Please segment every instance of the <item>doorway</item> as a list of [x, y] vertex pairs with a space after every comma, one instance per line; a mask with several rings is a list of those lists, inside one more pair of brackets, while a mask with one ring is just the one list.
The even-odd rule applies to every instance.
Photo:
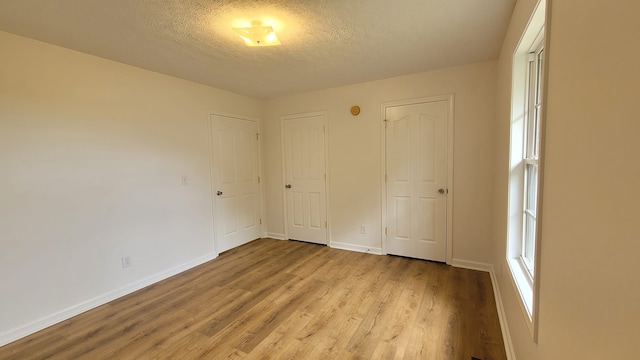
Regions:
[[257, 121], [212, 114], [210, 118], [211, 140], [211, 157], [215, 247], [217, 252], [220, 253], [259, 238], [262, 234], [260, 202], [258, 153], [258, 126]]
[[385, 214], [386, 253], [415, 258], [444, 262], [450, 261], [451, 245], [452, 184], [453, 96], [443, 96], [395, 103], [383, 105], [383, 110], [385, 133], [385, 159], [386, 169], [384, 189], [385, 194], [383, 207]]
[[285, 220], [285, 237], [289, 239], [298, 240], [327, 245], [327, 236], [328, 230], [326, 196], [326, 113], [312, 113], [282, 117], [283, 174], [284, 184]]

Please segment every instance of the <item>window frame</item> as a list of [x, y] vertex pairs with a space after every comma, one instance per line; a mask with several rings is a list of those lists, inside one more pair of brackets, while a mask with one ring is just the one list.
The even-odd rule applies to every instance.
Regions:
[[[546, 110], [544, 103], [548, 73], [546, 61], [549, 57], [548, 37], [545, 37], [546, 9], [546, 0], [538, 0], [530, 18], [514, 51], [512, 61], [511, 109], [508, 188], [508, 201], [506, 255], [506, 268], [520, 305], [525, 322], [535, 343], [537, 343], [538, 315], [538, 299], [539, 287], [542, 211], [544, 168], [544, 135]], [[539, 142], [538, 149], [527, 147], [525, 118], [532, 118], [528, 111], [530, 89], [532, 84], [528, 80], [530, 72], [530, 53], [538, 54], [538, 49], [542, 49], [542, 66], [538, 69], [540, 84], [536, 89], [541, 101], [537, 126]], [[537, 165], [537, 190], [535, 204], [535, 224], [532, 225], [534, 242], [531, 261], [529, 265], [522, 255], [525, 250], [525, 238], [526, 174], [527, 165]], [[537, 151], [537, 158], [526, 156]]]
[[[542, 31], [535, 41], [527, 55], [526, 94], [525, 92], [526, 101], [523, 132], [523, 180], [523, 199], [522, 242], [520, 252], [520, 260], [527, 273], [528, 279], [531, 284], [535, 276], [536, 239], [537, 235], [536, 225], [538, 221], [538, 212], [540, 173], [539, 169], [541, 112], [543, 107], [542, 100], [542, 94], [543, 80], [542, 71], [544, 63], [544, 35]], [[529, 181], [532, 169], [536, 169], [533, 181]], [[532, 225], [532, 229], [528, 226], [530, 218]], [[531, 187], [536, 187], [532, 191]]]

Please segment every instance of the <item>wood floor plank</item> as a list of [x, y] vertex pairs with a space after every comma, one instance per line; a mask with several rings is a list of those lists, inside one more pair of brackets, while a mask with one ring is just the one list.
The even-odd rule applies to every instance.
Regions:
[[490, 277], [487, 273], [455, 268], [443, 264], [392, 256], [382, 256], [344, 251], [302, 242], [261, 239], [220, 254], [218, 258], [0, 348], [0, 359], [356, 359], [469, 359], [473, 356], [482, 359], [506, 359]]
[[337, 316], [329, 320], [325, 327], [320, 329], [313, 337], [308, 337], [302, 341], [310, 343], [314, 346], [314, 350], [310, 357], [321, 359], [336, 359], [351, 358], [355, 357], [352, 353], [345, 351], [350, 338], [354, 335], [361, 323], [361, 319], [350, 317]]
[[305, 360], [313, 360], [336, 359], [351, 359], [355, 357], [354, 355], [348, 352], [343, 349], [336, 346], [336, 339], [330, 337], [322, 336], [318, 337], [318, 341], [313, 347], [310, 353], [305, 355]]
[[230, 301], [227, 306], [215, 312], [214, 317], [206, 324], [201, 328], [197, 330], [210, 337], [214, 336], [220, 331], [235, 321], [263, 300], [272, 293], [278, 290], [288, 282], [296, 278], [292, 274], [281, 273], [275, 275], [266, 281], [262, 281], [260, 287], [256, 288], [255, 292], [251, 292], [249, 297], [243, 298], [237, 298]]
[[376, 302], [369, 308], [367, 313], [359, 327], [347, 346], [347, 351], [357, 354], [366, 358], [370, 358], [375, 350], [376, 347], [381, 340], [382, 330], [381, 323], [388, 319], [392, 308], [398, 297], [397, 291], [395, 291], [396, 283], [391, 281], [387, 281], [377, 298]]
[[42, 359], [46, 358], [45, 355], [50, 349], [65, 342], [64, 338], [54, 332], [46, 331], [42, 331], [36, 336], [29, 336], [16, 341], [6, 346], [0, 348], [0, 359], [13, 360], [18, 360], [30, 358], [37, 358]]
[[[303, 303], [307, 301], [311, 298], [311, 294], [315, 293], [320, 286], [321, 282], [314, 280], [296, 288], [290, 288], [294, 292], [289, 296], [287, 296], [285, 300], [279, 301], [275, 299], [268, 306], [255, 308], [255, 312], [262, 315], [260, 320], [255, 322], [250, 331], [246, 332], [239, 343], [237, 344], [237, 348], [248, 353], [252, 351], [256, 346], [284, 321]], [[246, 316], [251, 317], [251, 312]]]
[[[339, 306], [323, 306], [321, 311], [308, 319], [303, 327], [296, 329], [296, 339], [314, 345], [332, 329], [333, 329], [332, 320], [336, 318], [344, 319], [343, 317], [338, 315]], [[331, 293], [331, 297], [329, 297], [324, 301], [336, 304], [340, 304], [341, 299], [349, 295], [348, 291], [344, 289], [340, 289]]]

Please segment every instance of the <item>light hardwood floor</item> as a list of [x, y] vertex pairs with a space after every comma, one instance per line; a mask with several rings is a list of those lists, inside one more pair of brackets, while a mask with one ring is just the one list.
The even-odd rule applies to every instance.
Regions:
[[221, 254], [217, 259], [109, 303], [0, 348], [0, 359], [465, 359], [506, 359], [490, 278], [487, 273], [450, 267], [442, 264], [391, 256], [379, 256], [339, 250], [301, 242], [261, 239]]

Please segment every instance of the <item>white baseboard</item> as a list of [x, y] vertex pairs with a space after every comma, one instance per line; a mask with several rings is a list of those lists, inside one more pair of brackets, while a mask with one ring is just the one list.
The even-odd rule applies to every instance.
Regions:
[[279, 240], [286, 240], [285, 235], [283, 234], [267, 232], [266, 234], [265, 232], [265, 237], [274, 239]]
[[206, 255], [140, 280], [133, 283], [85, 301], [17, 328], [0, 334], [0, 346], [2, 346], [46, 328], [60, 322], [107, 303], [116, 299], [173, 276], [216, 258], [217, 254], [211, 253]]
[[488, 272], [490, 276], [500, 325], [507, 358], [509, 360], [516, 360], [515, 353], [508, 326], [506, 316], [499, 289], [499, 286], [493, 265], [491, 264], [477, 262], [458, 259], [452, 259], [451, 264], [452, 266], [456, 267]]
[[347, 250], [365, 253], [369, 253], [378, 255], [382, 255], [382, 249], [377, 247], [368, 247], [366, 246], [347, 243], [334, 242], [330, 242], [329, 247], [338, 249]]
[[493, 270], [493, 266], [490, 264], [472, 261], [457, 259], [452, 259], [451, 262], [451, 266], [468, 269], [482, 271], [486, 272], [490, 272]]
[[503, 339], [508, 360], [516, 360], [515, 353], [509, 330], [505, 312], [499, 289], [499, 285], [495, 273], [493, 266], [491, 266], [490, 275], [496, 303], [501, 330], [503, 335]]

